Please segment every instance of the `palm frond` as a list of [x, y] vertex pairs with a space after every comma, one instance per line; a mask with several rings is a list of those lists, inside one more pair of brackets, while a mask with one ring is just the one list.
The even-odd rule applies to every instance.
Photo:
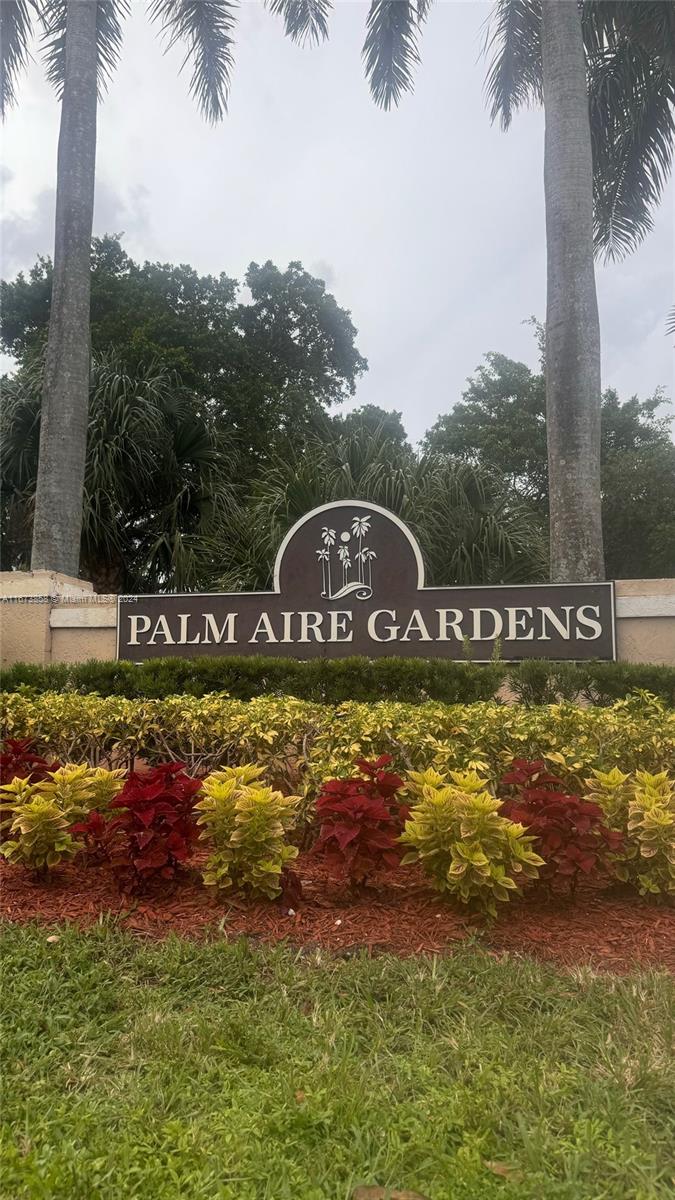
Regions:
[[[122, 25], [130, 10], [130, 0], [97, 0], [97, 74], [99, 97], [105, 92], [119, 60], [123, 40]], [[43, 0], [39, 10], [43, 30], [41, 42], [47, 77], [59, 97], [62, 93], [65, 70], [66, 22], [67, 0]]]
[[659, 66], [648, 53], [625, 38], [593, 57], [589, 63], [589, 98], [593, 144], [595, 249], [610, 261], [621, 258], [637, 246], [653, 226], [653, 211], [660, 201], [671, 170], [675, 137], [675, 75], [664, 66]]
[[152, 0], [149, 11], [152, 20], [159, 21], [167, 40], [167, 51], [180, 41], [186, 48], [182, 69], [191, 64], [190, 93], [196, 101], [202, 113], [209, 122], [216, 123], [226, 114], [233, 63], [233, 33], [236, 21], [236, 4], [229, 0]]
[[675, 335], [675, 308], [674, 306], [668, 317], [666, 329], [668, 335], [672, 334]]
[[332, 0], [266, 0], [267, 5], [272, 12], [283, 17], [286, 35], [299, 44], [316, 44], [328, 38], [328, 15], [332, 7]]
[[514, 112], [519, 108], [543, 102], [541, 50], [541, 0], [498, 0], [494, 13], [488, 23], [483, 53], [490, 56], [491, 60], [485, 82], [485, 89], [492, 121], [499, 119], [504, 129], [509, 128]]
[[6, 112], [16, 101], [16, 84], [21, 73], [26, 67], [30, 56], [28, 47], [30, 43], [32, 26], [29, 0], [3, 0], [0, 4], [0, 115], [4, 118]]
[[617, 39], [627, 39], [662, 64], [667, 65], [672, 69], [675, 65], [675, 5], [670, 0], [584, 0], [582, 10], [585, 46], [588, 53], [602, 53], [605, 48], [616, 44]]
[[420, 26], [426, 15], [428, 4], [423, 4], [421, 14], [417, 5], [409, 0], [373, 0], [368, 13], [366, 38], [362, 53], [372, 96], [377, 104], [387, 110], [393, 105], [398, 104], [404, 92], [413, 90], [414, 72], [420, 60], [418, 41]]

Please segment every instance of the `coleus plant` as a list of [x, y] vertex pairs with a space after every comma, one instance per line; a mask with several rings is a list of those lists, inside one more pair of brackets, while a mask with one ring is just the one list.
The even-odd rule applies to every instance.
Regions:
[[189, 777], [181, 762], [168, 762], [143, 772], [130, 772], [122, 791], [109, 803], [109, 809], [117, 814], [108, 819], [99, 811], [93, 811], [87, 820], [72, 827], [72, 832], [84, 834], [88, 848], [101, 852], [107, 858], [122, 890], [138, 892], [157, 880], [171, 881], [180, 867], [192, 856], [198, 836], [194, 806], [202, 782]]
[[355, 760], [359, 774], [345, 779], [332, 779], [324, 782], [316, 804], [316, 812], [320, 831], [314, 850], [323, 854], [328, 868], [348, 877], [351, 882], [364, 883], [369, 875], [382, 866], [399, 866], [402, 850], [397, 842], [410, 809], [402, 800], [403, 779], [387, 770], [393, 761], [391, 755], [382, 755], [375, 761]]
[[532, 761], [517, 759], [502, 778], [500, 787], [508, 792], [502, 808], [503, 815], [525, 826], [534, 839], [534, 847], [544, 861], [539, 877], [551, 887], [561, 881], [574, 893], [580, 876], [597, 877], [612, 873], [613, 858], [623, 843], [622, 835], [606, 826], [604, 813], [598, 804], [567, 791], [563, 782], [550, 773], [542, 760]]
[[61, 764], [57, 762], [49, 762], [36, 752], [34, 742], [30, 739], [16, 739], [8, 738], [3, 741], [0, 751], [0, 784], [10, 783], [15, 778], [26, 778], [34, 782], [46, 779], [49, 772], [57, 770]]

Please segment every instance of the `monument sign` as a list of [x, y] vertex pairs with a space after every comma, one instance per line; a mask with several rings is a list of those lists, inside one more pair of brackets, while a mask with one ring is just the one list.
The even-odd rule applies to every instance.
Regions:
[[284, 538], [276, 557], [272, 592], [120, 596], [118, 603], [118, 657], [138, 662], [151, 657], [259, 654], [300, 658], [332, 658], [356, 655], [462, 659], [468, 644], [473, 661], [489, 661], [497, 643], [503, 659], [541, 658], [578, 660], [615, 658], [613, 583], [425, 587], [423, 558], [414, 535], [396, 515], [370, 502], [340, 501], [314, 509], [295, 524]]

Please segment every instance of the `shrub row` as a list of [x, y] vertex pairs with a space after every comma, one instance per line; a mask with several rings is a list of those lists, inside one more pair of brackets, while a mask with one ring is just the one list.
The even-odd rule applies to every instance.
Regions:
[[320, 780], [348, 772], [356, 757], [374, 758], [392, 753], [399, 769], [476, 770], [496, 781], [514, 758], [543, 759], [570, 785], [578, 786], [594, 768], [657, 771], [675, 766], [675, 711], [666, 709], [655, 697], [639, 696], [617, 702], [610, 708], [583, 708], [572, 704], [526, 707], [484, 702], [462, 705], [349, 702], [335, 707], [286, 697], [261, 697], [245, 703], [216, 695], [202, 697], [172, 696], [162, 700], [137, 700], [70, 693], [15, 693], [2, 697], [2, 737], [33, 739], [37, 753], [55, 755], [59, 760], [130, 766], [136, 758], [152, 763], [168, 759], [186, 763], [191, 771], [202, 772], [253, 762], [263, 767], [267, 776], [286, 791], [314, 797]]
[[[437, 890], [492, 916], [512, 894], [541, 883], [574, 891], [579, 878], [624, 880], [642, 893], [669, 898], [675, 893], [675, 787], [666, 773], [593, 772], [582, 794], [569, 792], [543, 761], [516, 760], [494, 788], [475, 771], [441, 773], [432, 768], [401, 776], [389, 770], [393, 759], [387, 754], [372, 762], [359, 759], [346, 778], [323, 780], [309, 824], [314, 853], [322, 856], [326, 870], [363, 886], [379, 867], [418, 863]], [[262, 767], [246, 764], [209, 774], [204, 780], [189, 776], [181, 763], [163, 763], [142, 772], [122, 772], [71, 764], [46, 772], [31, 765], [24, 754], [23, 774], [1, 785], [1, 854], [44, 878], [57, 864], [83, 854], [85, 861], [107, 861], [124, 891], [140, 891], [174, 879], [201, 839], [209, 854], [202, 870], [203, 883], [217, 894], [233, 886], [252, 896], [301, 895], [301, 882], [288, 865], [298, 854], [297, 839], [300, 798], [264, 785]], [[9, 749], [18, 759], [28, 748], [14, 742]]]
[[135, 664], [123, 661], [59, 664], [46, 667], [18, 663], [3, 673], [3, 688], [10, 692], [26, 686], [38, 692], [56, 691], [95, 692], [103, 696], [162, 699], [169, 695], [184, 694], [200, 697], [212, 693], [228, 693], [233, 699], [248, 700], [264, 694], [283, 694], [321, 703], [340, 704], [350, 699], [365, 702], [388, 699], [411, 703], [434, 700], [450, 703], [469, 703], [493, 698], [505, 684], [521, 703], [538, 704], [577, 699], [606, 706], [636, 690], [646, 690], [675, 706], [675, 668], [648, 664], [612, 663], [562, 663], [534, 660], [511, 664], [497, 662], [482, 664], [437, 660], [411, 660], [399, 658], [295, 661], [297, 660], [259, 657], [157, 659]]

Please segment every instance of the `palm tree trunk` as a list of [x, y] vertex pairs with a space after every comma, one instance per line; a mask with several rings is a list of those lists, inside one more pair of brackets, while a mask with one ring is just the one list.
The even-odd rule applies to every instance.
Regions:
[[31, 567], [35, 570], [43, 568], [77, 576], [79, 568], [83, 489], [88, 419], [90, 351], [90, 265], [95, 173], [97, 101], [97, 0], [67, 0], [65, 70], [58, 152], [54, 266], [50, 319], [45, 366]]
[[592, 154], [585, 63], [580, 12], [576, 0], [542, 0], [542, 48], [545, 114], [545, 183], [547, 258], [546, 394], [550, 509], [551, 577], [553, 581], [591, 581], [604, 578], [600, 478], [600, 337], [593, 255], [593, 215]]

